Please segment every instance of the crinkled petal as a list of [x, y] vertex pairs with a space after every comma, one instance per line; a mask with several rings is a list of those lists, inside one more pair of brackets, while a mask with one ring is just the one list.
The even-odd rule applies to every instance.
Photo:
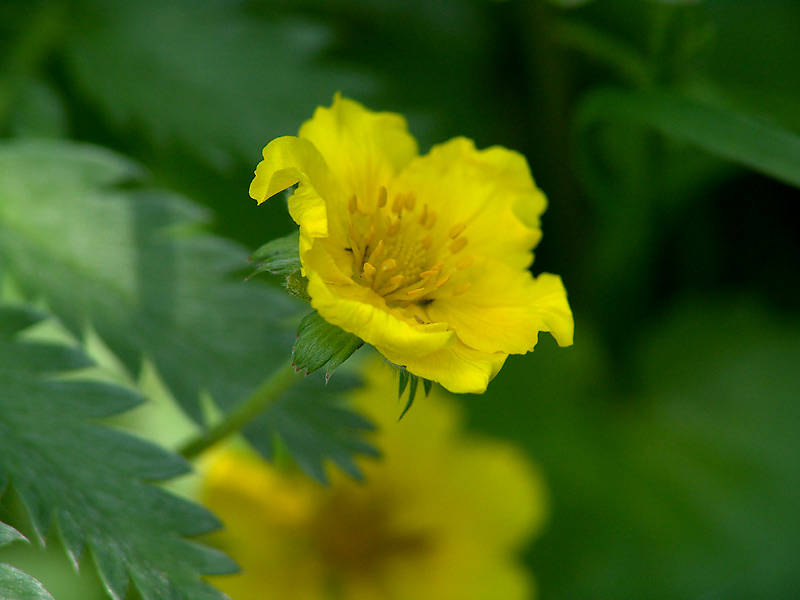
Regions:
[[[334, 179], [324, 158], [310, 141], [287, 135], [273, 140], [263, 150], [263, 159], [257, 166], [254, 179], [250, 187], [250, 195], [260, 203], [297, 183], [298, 187], [289, 200], [289, 212], [301, 230], [301, 249], [309, 247], [312, 239], [330, 236], [336, 239], [344, 239], [346, 214], [336, 214], [336, 207], [340, 208], [339, 213], [347, 210], [340, 207], [345, 203], [343, 193]], [[329, 220], [329, 212], [335, 217]]]
[[543, 193], [536, 187], [525, 159], [521, 154], [501, 147], [493, 147], [478, 151], [470, 139], [456, 138], [431, 149], [429, 154], [415, 159], [396, 181], [395, 190], [413, 192], [418, 206], [425, 204], [438, 215], [432, 232], [434, 239], [447, 240], [449, 232], [454, 225], [465, 222], [466, 228], [462, 234], [469, 242], [464, 252], [493, 258], [519, 268], [528, 268], [533, 258], [531, 250], [541, 238], [539, 217], [546, 208], [546, 199]]
[[411, 355], [422, 355], [437, 351], [455, 343], [455, 333], [442, 324], [421, 324], [404, 315], [402, 311], [387, 307], [383, 298], [371, 289], [358, 284], [344, 275], [336, 265], [331, 255], [325, 248], [322, 240], [317, 240], [303, 257], [308, 279], [308, 292], [312, 299], [311, 304], [325, 320], [359, 337], [373, 346], [387, 348], [394, 352]]
[[437, 382], [445, 388], [454, 393], [483, 393], [490, 382], [499, 371], [507, 358], [506, 353], [486, 353], [475, 350], [457, 341], [455, 344], [430, 354], [419, 356], [413, 356], [395, 352], [376, 344], [378, 351], [394, 364], [406, 367], [408, 371], [417, 376]]
[[537, 342], [539, 331], [550, 331], [561, 347], [572, 344], [574, 324], [572, 315], [560, 277], [550, 274], [542, 274], [535, 280], [528, 271], [516, 270], [501, 263], [486, 261], [471, 266], [471, 287], [463, 294], [456, 296], [443, 296], [428, 306], [428, 314], [431, 320], [446, 323], [455, 330], [460, 340], [469, 346], [483, 352], [502, 352], [510, 354], [522, 354], [532, 350]]
[[374, 203], [379, 187], [388, 185], [396, 176], [418, 153], [417, 142], [408, 131], [406, 120], [400, 114], [369, 111], [358, 102], [344, 98], [337, 94], [331, 107], [318, 107], [311, 120], [304, 123], [299, 132], [300, 137], [310, 141], [319, 150], [347, 196], [356, 195], [361, 202]]

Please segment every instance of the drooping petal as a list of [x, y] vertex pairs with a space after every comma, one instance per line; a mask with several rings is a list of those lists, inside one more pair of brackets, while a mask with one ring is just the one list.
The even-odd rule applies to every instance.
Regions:
[[404, 366], [412, 373], [420, 377], [437, 382], [445, 388], [454, 393], [483, 393], [491, 380], [499, 372], [507, 357], [506, 353], [484, 353], [469, 347], [460, 342], [433, 353], [421, 356], [404, 355], [375, 344], [376, 349], [390, 361], [397, 365]]
[[289, 212], [296, 223], [301, 227], [301, 247], [309, 247], [312, 239], [329, 236], [342, 237], [345, 230], [341, 219], [329, 219], [329, 205], [334, 206], [343, 202], [343, 193], [334, 179], [324, 158], [313, 144], [307, 140], [285, 135], [272, 141], [263, 149], [263, 159], [257, 166], [254, 179], [250, 187], [250, 194], [259, 204], [296, 183], [298, 187], [289, 200]]
[[453, 227], [462, 223], [466, 226], [462, 235], [469, 240], [466, 252], [491, 257], [518, 268], [525, 268], [530, 265], [533, 257], [531, 250], [541, 238], [539, 217], [546, 207], [546, 198], [533, 182], [526, 160], [521, 154], [499, 147], [494, 147], [478, 151], [470, 139], [456, 138], [431, 149], [429, 154], [415, 159], [399, 177], [395, 188], [415, 194], [418, 205], [425, 204], [439, 216], [432, 230], [434, 239], [446, 240]]
[[445, 322], [455, 330], [460, 340], [469, 346], [483, 352], [504, 352], [510, 354], [520, 354], [533, 350], [540, 331], [550, 331], [560, 346], [569, 346], [572, 342], [574, 325], [565, 290], [559, 276], [544, 273], [534, 280], [528, 271], [516, 270], [502, 263], [485, 261], [471, 266], [472, 274], [468, 291], [458, 296], [444, 296], [431, 304], [428, 309], [429, 317], [435, 321]]
[[331, 255], [326, 249], [322, 240], [317, 240], [305, 254], [303, 258], [308, 278], [308, 292], [312, 299], [312, 305], [324, 319], [359, 337], [366, 342], [377, 347], [383, 347], [404, 355], [425, 355], [439, 350], [455, 343], [455, 333], [442, 323], [420, 324], [400, 311], [386, 306], [385, 300], [371, 289], [354, 282], [340, 271]]
[[418, 152], [417, 142], [409, 132], [405, 118], [395, 113], [369, 111], [358, 102], [344, 98], [337, 94], [331, 107], [318, 107], [312, 118], [301, 126], [299, 136], [312, 142], [319, 150], [342, 187], [349, 196], [354, 194], [371, 209], [380, 186], [388, 185]]

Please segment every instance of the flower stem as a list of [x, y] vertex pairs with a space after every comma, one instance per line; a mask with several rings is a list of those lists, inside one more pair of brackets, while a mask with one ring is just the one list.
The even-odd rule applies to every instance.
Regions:
[[266, 410], [277, 398], [297, 381], [295, 369], [290, 360], [278, 368], [256, 391], [213, 427], [187, 442], [179, 452], [184, 458], [191, 460], [226, 437], [241, 430], [247, 424]]

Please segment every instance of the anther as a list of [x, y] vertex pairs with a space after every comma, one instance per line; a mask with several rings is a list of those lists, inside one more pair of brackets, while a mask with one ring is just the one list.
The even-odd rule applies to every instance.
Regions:
[[404, 281], [405, 277], [402, 275], [395, 275], [390, 279], [385, 286], [377, 290], [378, 294], [384, 296], [396, 290], [401, 286]]
[[429, 211], [425, 222], [423, 226], [428, 229], [431, 229], [435, 223], [437, 218], [437, 213], [434, 211]]
[[463, 232], [466, 227], [466, 222], [460, 222], [452, 227], [449, 231], [449, 236], [454, 239], [461, 233]]
[[460, 251], [467, 245], [468, 241], [466, 237], [461, 237], [452, 242], [449, 247], [451, 253], [455, 254]]
[[422, 238], [420, 242], [423, 247], [425, 250], [429, 250], [431, 247], [433, 243], [433, 237], [430, 235], [428, 235], [423, 238]]
[[352, 195], [349, 200], [348, 204], [349, 212], [354, 215], [357, 211], [357, 197], [354, 195]]
[[406, 199], [403, 194], [397, 194], [393, 201], [392, 208], [392, 212], [399, 215], [402, 211], [405, 205]]
[[400, 220], [396, 220], [389, 225], [387, 229], [387, 235], [390, 237], [396, 235], [400, 230], [402, 224]]
[[381, 270], [385, 272], [396, 270], [397, 266], [396, 260], [392, 258], [388, 258], [381, 263]]
[[440, 277], [434, 285], [434, 287], [439, 288], [445, 284], [450, 278], [450, 274], [448, 273]]
[[474, 257], [463, 257], [456, 262], [456, 267], [458, 270], [462, 270], [472, 265], [474, 261]]
[[426, 218], [427, 220], [428, 212], [428, 206], [427, 204], [428, 203], [424, 204], [422, 210], [421, 215], [418, 221], [419, 224], [424, 225]]
[[377, 204], [378, 208], [382, 208], [386, 205], [387, 201], [387, 191], [385, 186], [380, 186], [378, 193], [378, 197]]
[[414, 300], [424, 295], [429, 291], [425, 288], [420, 288], [411, 290], [406, 293], [410, 300]]
[[471, 286], [471, 282], [464, 282], [456, 286], [452, 291], [452, 295], [457, 296], [462, 294], [466, 292]]
[[406, 198], [405, 201], [405, 208], [409, 211], [413, 211], [415, 206], [415, 196], [411, 193], [409, 193]]

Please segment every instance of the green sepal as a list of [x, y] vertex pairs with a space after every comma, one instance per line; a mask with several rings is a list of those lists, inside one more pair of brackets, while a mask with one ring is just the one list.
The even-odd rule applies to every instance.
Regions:
[[328, 322], [315, 311], [305, 316], [298, 328], [297, 340], [293, 349], [294, 365], [296, 371], [304, 371], [309, 374], [323, 367], [327, 367], [326, 380], [330, 378], [334, 370], [352, 355], [364, 343], [361, 339]]
[[419, 382], [422, 381], [425, 395], [427, 397], [431, 391], [433, 382], [429, 380], [419, 377], [410, 373], [403, 367], [399, 367], [399, 382], [398, 399], [401, 399], [406, 388], [409, 388], [408, 400], [398, 420], [402, 419], [414, 403]]
[[246, 278], [249, 279], [263, 272], [284, 276], [283, 286], [294, 296], [310, 304], [310, 297], [307, 292], [307, 280], [301, 273], [301, 263], [298, 249], [300, 232], [296, 231], [286, 236], [272, 240], [259, 248], [250, 257], [251, 261], [256, 261], [255, 270]]
[[297, 298], [307, 303], [311, 303], [311, 298], [307, 291], [308, 280], [302, 275], [300, 270], [298, 270], [286, 276], [283, 285], [287, 291]]
[[290, 275], [300, 270], [302, 266], [299, 255], [299, 230], [286, 236], [272, 240], [263, 245], [252, 254], [251, 260], [256, 262], [255, 269], [248, 278], [263, 272], [281, 275]]

